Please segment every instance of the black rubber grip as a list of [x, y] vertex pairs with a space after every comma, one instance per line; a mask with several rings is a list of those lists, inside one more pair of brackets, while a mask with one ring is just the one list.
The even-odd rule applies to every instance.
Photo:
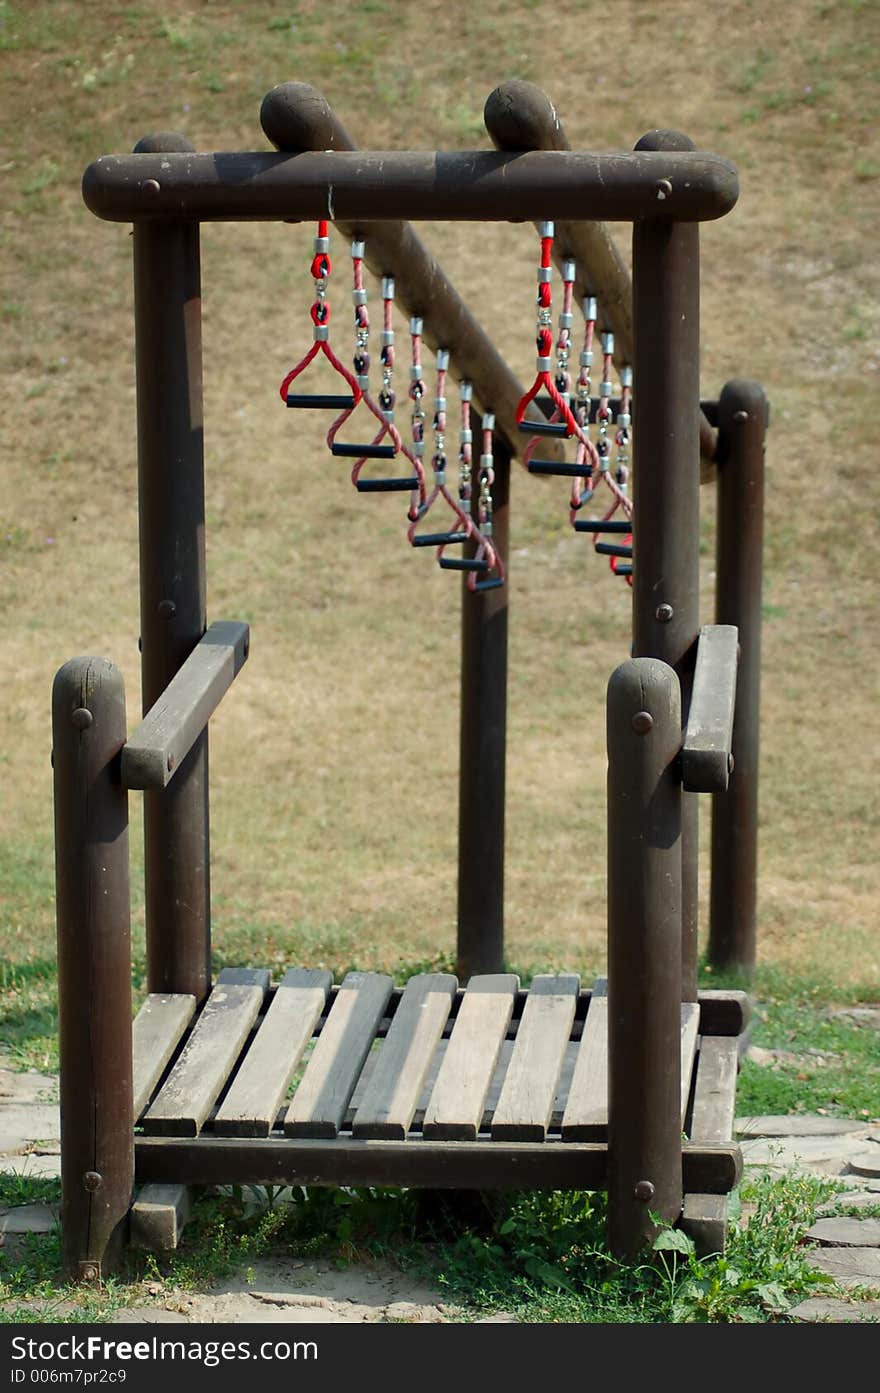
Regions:
[[537, 421], [523, 420], [518, 427], [519, 431], [526, 434], [561, 437], [569, 437], [571, 433], [568, 424], [564, 422]]
[[633, 557], [633, 551], [632, 547], [619, 544], [598, 542], [595, 547], [596, 552], [600, 554], [626, 558], [628, 559]]
[[393, 444], [381, 445], [365, 444], [361, 445], [335, 442], [331, 446], [331, 453], [337, 457], [383, 459], [395, 458], [396, 450]]
[[290, 408], [305, 408], [342, 410], [354, 407], [354, 397], [350, 395], [323, 395], [319, 394], [307, 395], [288, 394], [286, 398], [286, 405]]
[[455, 544], [464, 542], [469, 534], [465, 532], [448, 532], [444, 533], [427, 533], [413, 536], [412, 545], [416, 547], [422, 547]]
[[418, 486], [418, 480], [416, 476], [409, 477], [378, 479], [356, 479], [356, 487], [359, 492], [396, 492], [411, 491]]
[[533, 474], [566, 477], [584, 478], [588, 479], [592, 477], [592, 470], [585, 465], [558, 463], [551, 461], [531, 459], [528, 464], [528, 471]]
[[488, 570], [488, 563], [485, 559], [469, 558], [453, 558], [439, 557], [440, 568], [464, 571], [483, 572]]
[[632, 520], [615, 520], [588, 519], [576, 521], [575, 529], [581, 532], [626, 534], [631, 533], [633, 529]]
[[502, 587], [505, 581], [499, 577], [492, 577], [483, 581], [478, 581], [473, 588], [475, 593]]
[[630, 565], [620, 565], [615, 568], [614, 574], [623, 576], [633, 575], [633, 567]]

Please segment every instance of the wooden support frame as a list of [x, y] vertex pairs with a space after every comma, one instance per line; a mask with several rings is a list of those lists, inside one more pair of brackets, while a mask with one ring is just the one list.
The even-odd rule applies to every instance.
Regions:
[[[719, 785], [718, 758], [729, 754], [733, 679], [728, 635], [719, 660], [711, 637], [698, 649], [698, 503], [703, 425], [698, 397], [699, 221], [722, 217], [737, 200], [736, 170], [675, 132], [651, 132], [629, 154], [595, 155], [568, 151], [559, 131], [547, 150], [357, 153], [330, 113], [312, 122], [310, 145], [326, 119], [334, 133], [329, 146], [294, 151], [291, 110], [277, 102], [264, 111], [264, 129], [279, 150], [218, 156], [196, 154], [180, 135], [146, 137], [132, 155], [98, 159], [84, 175], [83, 197], [98, 217], [134, 222], [144, 718], [126, 747], [121, 690], [100, 716], [101, 796], [87, 812], [122, 809], [126, 786], [145, 789], [149, 987], [157, 1011], [145, 1027], [156, 1056], [132, 1077], [132, 1028], [109, 1073], [93, 1065], [87, 1092], [104, 1118], [96, 1135], [121, 1151], [81, 1183], [101, 1200], [88, 1209], [68, 1186], [67, 1261], [83, 1275], [98, 1275], [112, 1256], [136, 1178], [179, 1187], [160, 1199], [162, 1231], [173, 1237], [183, 1216], [181, 1186], [221, 1181], [424, 1185], [480, 1188], [609, 1186], [610, 1242], [618, 1255], [635, 1258], [661, 1222], [680, 1219], [686, 1189], [704, 1196], [702, 1221], [714, 1223], [713, 1195], [727, 1193], [740, 1177], [740, 1150], [723, 1136], [682, 1144], [682, 1056], [694, 1056], [697, 1024], [695, 957], [696, 804], [691, 788]], [[240, 1052], [263, 1020], [269, 974], [263, 969], [226, 969], [187, 1037], [188, 1022], [211, 990], [207, 722], [247, 656], [248, 626], [231, 622], [206, 628], [200, 329], [199, 222], [317, 217], [358, 230], [398, 227], [414, 268], [428, 264], [408, 239], [403, 218], [606, 220], [634, 221], [632, 348], [640, 381], [635, 434], [656, 442], [652, 467], [637, 498], [633, 660], [613, 674], [608, 693], [609, 849], [608, 1142], [550, 1137], [554, 1100], [579, 1005], [577, 980], [547, 993], [553, 1032], [535, 1023], [539, 993], [509, 1003], [516, 1025], [510, 1091], [524, 1096], [541, 1083], [524, 1144], [503, 1089], [487, 1142], [475, 1111], [463, 1135], [414, 1138], [423, 1072], [458, 999], [454, 978], [425, 987], [434, 1014], [424, 1016], [412, 981], [395, 1002], [390, 980], [374, 1010], [389, 1013], [377, 1072], [346, 1134], [346, 1096], [334, 1135], [273, 1122], [277, 1089], [259, 1118], [262, 1134], [241, 1134], [255, 1119], [237, 1103], [219, 1118]], [[481, 665], [489, 648], [505, 663], [507, 591], [465, 598], [462, 689], [462, 764], [478, 772], [477, 784], [461, 783], [459, 957], [469, 971], [498, 969], [503, 952], [504, 685]], [[76, 878], [59, 852], [59, 938], [67, 1016], [75, 999], [74, 937]], [[68, 750], [58, 778], [58, 837], [67, 835], [79, 796]], [[128, 940], [124, 933], [99, 971], [101, 1004], [122, 982]], [[499, 447], [499, 545], [506, 558], [509, 446]], [[111, 907], [127, 899], [127, 845], [110, 857]], [[84, 936], [93, 959], [107, 927], [107, 905], [89, 906]], [[476, 826], [467, 819], [488, 770], [497, 800]], [[79, 1165], [85, 1113], [73, 1102], [66, 1152]], [[480, 326], [464, 318], [457, 366], [482, 345]], [[132, 1142], [132, 1106], [158, 1085], [158, 1094], [139, 1116], [144, 1135]], [[519, 387], [494, 366], [478, 397], [491, 410], [491, 383]], [[394, 1093], [398, 1055], [410, 1081], [404, 1103]], [[64, 697], [56, 715], [58, 747], [65, 747]], [[118, 1006], [105, 1014], [111, 1034], [120, 1030]], [[532, 1070], [532, 1039], [545, 1067]], [[312, 1022], [301, 1020], [303, 1048]]]
[[732, 743], [736, 690], [738, 635], [734, 625], [714, 625], [702, 627], [698, 640], [691, 702], [682, 749], [682, 781], [684, 789], [694, 792], [724, 793], [733, 767]]

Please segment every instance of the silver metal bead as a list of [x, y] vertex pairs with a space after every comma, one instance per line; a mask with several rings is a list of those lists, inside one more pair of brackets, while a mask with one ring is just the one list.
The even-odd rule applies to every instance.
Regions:
[[612, 395], [612, 383], [606, 380], [601, 382], [600, 387], [600, 396], [607, 397]]
[[436, 413], [445, 412], [447, 408], [447, 398], [437, 396], [434, 400], [434, 409]]
[[538, 274], [537, 278], [539, 284], [544, 283], [548, 283], [552, 281], [553, 272], [553, 268], [540, 266], [538, 269]]
[[314, 341], [323, 342], [329, 339], [329, 325], [314, 325], [313, 332]]
[[494, 468], [494, 454], [481, 454], [480, 459], [480, 469], [490, 469]]
[[418, 458], [424, 457], [425, 444], [424, 441], [415, 441], [409, 447], [412, 454]]
[[576, 277], [576, 263], [572, 260], [565, 260], [563, 264], [562, 273], [562, 277], [564, 281], [574, 281]]
[[424, 320], [420, 319], [418, 315], [414, 314], [412, 318], [409, 322], [409, 330], [411, 334], [418, 334], [420, 335], [425, 326]]
[[329, 237], [315, 237], [313, 244], [315, 254], [325, 254], [329, 252], [330, 246]]
[[495, 415], [491, 412], [485, 412], [482, 417], [482, 425], [484, 430], [494, 430], [495, 426]]
[[438, 371], [443, 371], [448, 370], [450, 358], [449, 350], [445, 349], [438, 349], [436, 355], [436, 366]]
[[353, 289], [352, 294], [352, 300], [355, 306], [367, 304], [368, 293], [366, 289], [363, 289]]
[[544, 221], [539, 224], [539, 234], [542, 238], [547, 237], [553, 237], [555, 234], [554, 221]]
[[631, 421], [631, 417], [629, 413], [621, 413], [616, 417], [617, 425], [623, 429], [629, 428]]
[[472, 399], [473, 388], [471, 383], [467, 381], [461, 381], [459, 389], [460, 400], [463, 402], [470, 402]]
[[602, 332], [602, 344], [604, 353], [610, 355], [614, 353], [614, 337], [613, 333], [609, 331]]
[[356, 379], [363, 392], [369, 389], [369, 374], [359, 374]]
[[583, 311], [585, 320], [590, 321], [596, 321], [598, 310], [596, 297], [588, 296], [583, 300]]
[[365, 242], [362, 240], [353, 240], [351, 246], [351, 253], [352, 259], [363, 259], [365, 252]]
[[446, 469], [435, 470], [434, 478], [437, 485], [442, 487], [446, 482]]
[[562, 312], [559, 316], [559, 325], [560, 329], [571, 329], [573, 322], [573, 315], [569, 312]]
[[459, 436], [460, 444], [464, 445], [471, 444], [473, 439], [473, 432], [469, 429], [459, 431]]
[[550, 357], [539, 357], [536, 359], [537, 371], [540, 372], [549, 372], [551, 368], [551, 361]]
[[582, 351], [580, 355], [580, 365], [583, 367], [591, 367], [593, 360], [593, 353], [590, 349], [586, 351]]
[[381, 295], [383, 299], [393, 299], [395, 291], [394, 277], [383, 277], [381, 281]]
[[632, 387], [633, 383], [633, 372], [632, 367], [628, 365], [624, 365], [620, 371], [621, 387]]
[[410, 366], [410, 379], [414, 382], [422, 380], [422, 370], [421, 365], [414, 364]]

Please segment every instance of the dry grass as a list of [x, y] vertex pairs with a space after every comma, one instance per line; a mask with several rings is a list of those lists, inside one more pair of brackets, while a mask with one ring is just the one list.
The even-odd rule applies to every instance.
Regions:
[[[521, 75], [548, 87], [575, 147], [626, 148], [651, 126], [677, 126], [739, 165], [743, 193], [734, 213], [704, 230], [702, 394], [739, 375], [760, 379], [770, 396], [759, 953], [763, 962], [877, 987], [877, 532], [877, 422], [870, 389], [880, 362], [875, 236], [878, 208], [877, 7], [857, 0], [797, 0], [780, 19], [757, 2], [575, 4], [564, 22], [550, 5], [360, 3], [345, 8], [332, 29], [322, 5], [174, 4], [58, 3], [0, 6], [0, 95], [5, 129], [2, 234], [5, 406], [0, 422], [0, 592], [4, 608], [2, 733], [3, 951], [14, 960], [51, 955], [53, 927], [49, 693], [54, 670], [74, 652], [103, 652], [124, 669], [133, 721], [138, 693], [134, 404], [129, 229], [96, 221], [81, 205], [78, 182], [85, 164], [156, 129], [183, 128], [201, 149], [265, 148], [257, 117], [263, 93], [292, 77], [318, 85], [364, 147], [482, 146], [481, 105], [502, 78]], [[206, 228], [203, 257], [210, 618], [245, 616], [253, 631], [252, 660], [212, 725], [217, 947], [259, 943], [259, 958], [392, 965], [447, 956], [454, 945], [458, 630], [457, 585], [405, 545], [400, 500], [357, 498], [322, 447], [318, 423], [289, 420], [276, 385], [307, 342], [309, 229], [243, 225]], [[568, 528], [560, 484], [537, 484], [518, 471], [514, 480], [508, 788], [508, 942], [511, 961], [601, 968], [604, 958], [604, 688], [610, 670], [626, 655], [629, 596]], [[523, 380], [532, 365], [534, 233], [526, 227], [424, 227], [424, 236]], [[712, 550], [706, 546], [704, 614], [711, 618]], [[345, 304], [346, 249], [337, 241], [340, 305]]]

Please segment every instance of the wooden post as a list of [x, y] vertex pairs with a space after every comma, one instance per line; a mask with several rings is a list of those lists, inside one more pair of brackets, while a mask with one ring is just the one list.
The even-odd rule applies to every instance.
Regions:
[[753, 972], [756, 956], [757, 839], [762, 571], [765, 436], [769, 415], [768, 401], [759, 383], [733, 380], [724, 387], [719, 404], [719, 440], [716, 621], [738, 626], [740, 654], [737, 677], [733, 740], [733, 770], [727, 792], [712, 797], [712, 856], [708, 960], [714, 968]]
[[[656, 224], [637, 219], [633, 228], [633, 277], [635, 348], [634, 432], [637, 475], [634, 522], [633, 655], [659, 657], [674, 667], [681, 681], [683, 714], [686, 721], [699, 620], [699, 513], [700, 495], [699, 368], [699, 233], [697, 223]], [[682, 988], [685, 1000], [696, 1001], [698, 946], [698, 794], [685, 794], [682, 809]], [[636, 149], [692, 149], [692, 141], [677, 132], [655, 131], [639, 140]]]
[[[463, 982], [476, 974], [501, 972], [504, 964], [504, 863], [507, 648], [509, 585], [482, 593], [471, 593], [462, 581], [462, 617], [457, 942], [457, 974]], [[495, 441], [495, 482], [493, 488], [493, 540], [509, 577], [509, 499], [510, 455], [501, 439]]]
[[55, 677], [52, 697], [60, 1059], [60, 1100], [62, 1172], [62, 1252], [65, 1271], [71, 1278], [96, 1282], [118, 1262], [133, 1188], [134, 1170], [128, 803], [119, 775], [119, 754], [127, 733], [122, 675], [109, 661], [93, 658], [76, 658], [64, 665]]
[[[206, 599], [199, 230], [197, 221], [137, 222], [134, 228], [135, 327], [138, 417], [139, 501], [143, 713], [147, 713], [203, 636], [206, 626]], [[208, 781], [208, 731], [197, 739], [169, 788], [144, 794], [148, 986], [150, 991], [193, 993], [200, 1002], [210, 987], [210, 918]], [[181, 150], [182, 136], [147, 137], [136, 150]]]
[[681, 788], [676, 766], [682, 737], [679, 681], [670, 665], [650, 657], [627, 661], [612, 674], [607, 694], [608, 795], [609, 1243], [615, 1255], [630, 1261], [658, 1230], [650, 1214], [674, 1223], [682, 1209], [680, 1068], [681, 992], [680, 924], [681, 920]]

